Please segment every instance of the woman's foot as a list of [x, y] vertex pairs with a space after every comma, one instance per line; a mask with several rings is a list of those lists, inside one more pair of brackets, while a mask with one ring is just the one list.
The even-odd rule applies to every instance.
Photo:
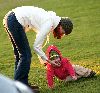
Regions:
[[29, 85], [30, 89], [34, 92], [32, 93], [40, 93], [39, 88], [38, 86], [33, 85]]

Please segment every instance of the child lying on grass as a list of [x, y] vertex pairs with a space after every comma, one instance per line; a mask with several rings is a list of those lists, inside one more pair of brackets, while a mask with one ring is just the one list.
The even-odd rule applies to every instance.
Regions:
[[49, 63], [48, 62], [46, 66], [47, 72], [47, 79], [48, 87], [50, 88], [54, 88], [53, 78], [55, 77], [55, 76], [61, 80], [68, 81], [76, 80], [82, 77], [91, 77], [95, 75], [96, 73], [90, 69], [77, 65], [72, 65], [69, 60], [69, 59], [62, 57], [61, 53], [56, 46], [52, 45], [48, 47], [46, 52], [47, 56], [50, 60], [55, 61], [59, 66], [60, 67], [53, 65], [52, 65]]

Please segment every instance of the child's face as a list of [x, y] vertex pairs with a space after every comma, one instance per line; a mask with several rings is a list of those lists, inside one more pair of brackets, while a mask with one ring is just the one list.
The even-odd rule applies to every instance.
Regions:
[[58, 67], [61, 66], [61, 61], [59, 57], [56, 58], [50, 61], [53, 61], [57, 64], [60, 66], [51, 65], [54, 67]]
[[61, 65], [61, 59], [58, 57], [54, 59], [55, 63], [58, 63], [56, 64]]
[[[54, 62], [60, 66], [61, 65], [61, 61], [60, 57], [58, 53], [54, 51], [53, 50], [50, 54], [50, 60]], [[58, 67], [54, 65], [53, 65], [53, 67]]]

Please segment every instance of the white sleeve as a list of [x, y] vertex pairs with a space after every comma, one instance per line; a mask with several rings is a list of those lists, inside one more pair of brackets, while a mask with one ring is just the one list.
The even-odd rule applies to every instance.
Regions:
[[38, 56], [39, 55], [44, 61], [48, 60], [47, 56], [45, 54], [42, 49], [42, 47], [43, 43], [50, 31], [52, 26], [52, 22], [50, 20], [48, 21], [42, 25], [42, 26], [39, 32], [36, 36], [36, 38], [34, 44], [34, 49]]

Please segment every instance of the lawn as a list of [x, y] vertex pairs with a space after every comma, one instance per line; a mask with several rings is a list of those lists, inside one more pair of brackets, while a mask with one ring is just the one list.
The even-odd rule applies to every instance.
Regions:
[[54, 11], [60, 16], [67, 16], [71, 18], [73, 20], [74, 26], [73, 32], [70, 35], [63, 38], [61, 39], [63, 40], [57, 40], [53, 38], [52, 33], [50, 36], [50, 40], [49, 44], [46, 45], [43, 50], [45, 51], [45, 50], [49, 45], [53, 44], [57, 46], [61, 51], [64, 57], [66, 57], [70, 58], [71, 62], [74, 64], [83, 65], [81, 66], [87, 67], [95, 71], [98, 74], [93, 78], [88, 78], [90, 79], [83, 78], [75, 82], [71, 82], [65, 83], [55, 78], [55, 89], [51, 91], [52, 90], [48, 89], [46, 81], [46, 74], [45, 67], [42, 65], [40, 63], [34, 51], [33, 50], [33, 44], [35, 37], [36, 34], [33, 32], [32, 31], [27, 33], [27, 34], [32, 52], [33, 58], [32, 56], [32, 60], [31, 69], [29, 75], [29, 82], [39, 86], [40, 88], [41, 93], [99, 93], [100, 91], [100, 0], [0, 0], [0, 73], [5, 75], [13, 79], [14, 69], [14, 59], [12, 47], [7, 35], [4, 30], [2, 23], [2, 20], [4, 16], [7, 12], [13, 8], [20, 6], [27, 5], [32, 5], [43, 8], [46, 10], [49, 10]]

